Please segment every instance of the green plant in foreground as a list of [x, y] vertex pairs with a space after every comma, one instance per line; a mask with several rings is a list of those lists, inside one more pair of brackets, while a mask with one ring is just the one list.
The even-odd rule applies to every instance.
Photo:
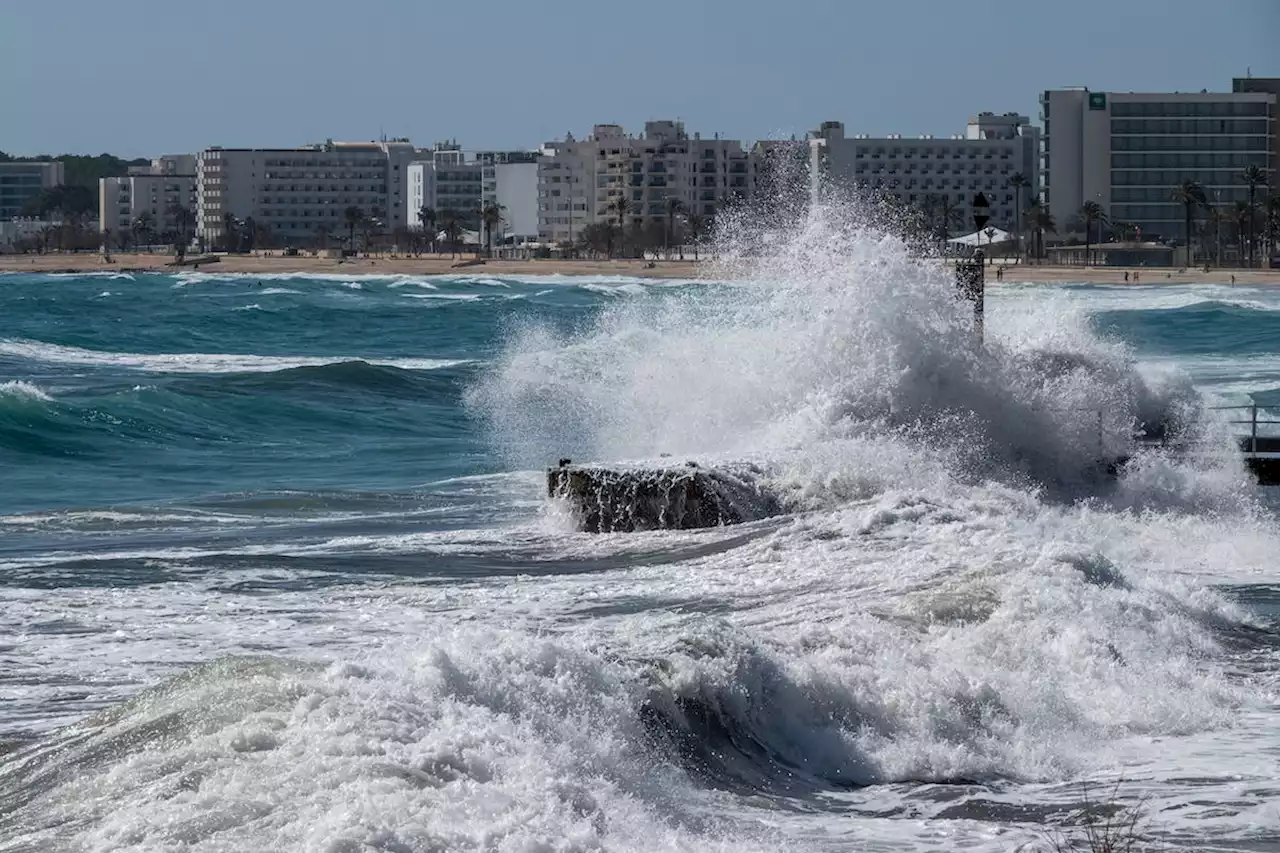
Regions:
[[1042, 832], [1041, 838], [1019, 848], [1019, 853], [1138, 853], [1158, 849], [1158, 845], [1149, 837], [1150, 822], [1144, 799], [1133, 806], [1121, 805], [1118, 795], [1121, 782], [1117, 782], [1104, 802], [1093, 801], [1090, 797], [1088, 784], [1083, 784], [1079, 810], [1083, 815], [1083, 822]]

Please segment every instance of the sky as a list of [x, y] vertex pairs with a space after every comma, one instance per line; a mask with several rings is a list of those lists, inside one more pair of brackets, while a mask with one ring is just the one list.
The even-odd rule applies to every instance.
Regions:
[[0, 0], [0, 149], [15, 154], [108, 152], [126, 157], [193, 152], [209, 146], [272, 147], [323, 141], [407, 137], [422, 147], [451, 137], [473, 149], [531, 148], [570, 131], [581, 138], [596, 123], [617, 123], [638, 131], [649, 118], [681, 118], [690, 132], [747, 140], [802, 135], [825, 119], [843, 120], [849, 133], [962, 133], [967, 117], [981, 111], [1019, 111], [1037, 120], [1039, 94], [1046, 88], [1081, 86], [1110, 91], [1230, 91], [1232, 76], [1280, 76], [1280, 0], [1076, 0], [1070, 3], [998, 0], [671, 0], [360, 0], [113, 0], [109, 3], [78, 0], [57, 7], [20, 0]]

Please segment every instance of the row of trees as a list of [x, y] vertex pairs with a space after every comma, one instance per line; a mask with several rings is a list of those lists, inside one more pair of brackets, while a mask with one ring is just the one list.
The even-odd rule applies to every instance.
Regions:
[[[1173, 190], [1170, 199], [1182, 205], [1184, 212], [1183, 244], [1188, 248], [1187, 264], [1195, 263], [1193, 236], [1199, 235], [1199, 258], [1206, 262], [1216, 255], [1217, 263], [1221, 266], [1227, 239], [1235, 242], [1238, 257], [1250, 267], [1256, 266], [1260, 247], [1264, 257], [1280, 249], [1280, 193], [1272, 194], [1267, 191], [1267, 176], [1264, 170], [1256, 166], [1249, 166], [1240, 175], [1241, 182], [1247, 185], [1249, 193], [1248, 200], [1223, 205], [1211, 203], [1205, 189], [1199, 182], [1185, 182]], [[1135, 239], [1138, 235], [1138, 226], [1128, 223], [1110, 221], [1104, 210], [1096, 201], [1086, 201], [1075, 218], [1084, 231], [1085, 255], [1087, 263], [1095, 231], [1098, 244], [1104, 240], [1104, 228], [1109, 228], [1111, 235], [1121, 239]], [[1216, 252], [1210, 253], [1208, 246], [1211, 238]], [[1206, 215], [1202, 223], [1196, 215], [1202, 211]]]

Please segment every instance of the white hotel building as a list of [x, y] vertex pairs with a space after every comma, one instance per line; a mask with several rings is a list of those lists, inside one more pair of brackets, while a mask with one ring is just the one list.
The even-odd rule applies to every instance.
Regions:
[[1237, 90], [1256, 88], [1261, 91], [1178, 93], [1138, 93], [1100, 92], [1079, 88], [1045, 91], [1041, 99], [1044, 124], [1043, 175], [1045, 200], [1061, 234], [1066, 234], [1085, 201], [1097, 201], [1112, 222], [1139, 226], [1143, 238], [1187, 243], [1184, 206], [1173, 198], [1174, 189], [1189, 180], [1200, 183], [1210, 205], [1229, 205], [1248, 199], [1248, 189], [1240, 177], [1245, 167], [1274, 168], [1272, 153], [1276, 148], [1277, 104], [1276, 86], [1243, 78], [1236, 81]]
[[493, 203], [501, 206], [503, 218], [493, 237], [495, 246], [510, 238], [522, 243], [537, 237], [537, 151], [465, 151], [451, 143], [437, 146], [408, 167], [408, 219], [411, 229], [423, 228], [420, 212], [424, 206], [436, 214], [436, 226], [441, 227], [445, 215], [451, 212], [460, 214], [470, 230], [480, 231], [480, 212], [485, 204]]
[[145, 213], [149, 215], [153, 232], [159, 234], [175, 230], [177, 226], [175, 214], [176, 208], [181, 208], [194, 215], [197, 207], [196, 182], [196, 157], [192, 155], [167, 155], [153, 159], [149, 166], [130, 167], [128, 176], [100, 178], [99, 183], [99, 221], [101, 230], [116, 233], [130, 230], [139, 216]]
[[596, 124], [590, 137], [580, 141], [571, 136], [544, 144], [538, 167], [538, 228], [540, 241], [562, 243], [577, 239], [585, 227], [598, 221], [616, 221], [615, 200], [626, 197], [628, 226], [637, 227], [667, 218], [671, 198], [680, 201], [683, 212], [712, 217], [730, 197], [750, 198], [754, 189], [755, 161], [738, 140], [704, 139], [698, 134], [689, 137], [681, 121], [647, 121], [643, 136], [628, 136], [620, 125]]
[[274, 149], [243, 149], [209, 148], [197, 155], [197, 234], [212, 245], [223, 236], [225, 215], [266, 225], [277, 241], [309, 241], [322, 232], [338, 235], [346, 232], [345, 212], [348, 207], [358, 207], [364, 215], [380, 220], [386, 232], [408, 225], [406, 173], [417, 152], [406, 139], [387, 142], [332, 142], [296, 148]]
[[[810, 140], [810, 167], [815, 195], [827, 188], [841, 188], [872, 197], [892, 197], [905, 205], [921, 207], [932, 197], [962, 210], [965, 225], [949, 229], [953, 232], [971, 231], [972, 200], [981, 191], [990, 203], [990, 224], [1014, 233], [1021, 217], [1018, 204], [1025, 208], [1039, 192], [1039, 132], [1026, 117], [1013, 113], [998, 115], [987, 112], [969, 119], [966, 134], [942, 138], [925, 135], [915, 138], [893, 135], [877, 139], [863, 134], [846, 138], [842, 122], [824, 122]], [[1030, 183], [1018, 195], [1010, 179], [1019, 174]]]

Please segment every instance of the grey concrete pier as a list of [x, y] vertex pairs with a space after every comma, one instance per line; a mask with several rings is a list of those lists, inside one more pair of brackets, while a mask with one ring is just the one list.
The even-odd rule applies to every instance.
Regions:
[[758, 471], [748, 466], [703, 468], [692, 462], [666, 467], [609, 467], [576, 465], [567, 459], [547, 471], [548, 496], [566, 501], [574, 513], [580, 530], [592, 533], [629, 532], [645, 530], [705, 528], [735, 524], [780, 514], [783, 510], [779, 500], [758, 483]]

